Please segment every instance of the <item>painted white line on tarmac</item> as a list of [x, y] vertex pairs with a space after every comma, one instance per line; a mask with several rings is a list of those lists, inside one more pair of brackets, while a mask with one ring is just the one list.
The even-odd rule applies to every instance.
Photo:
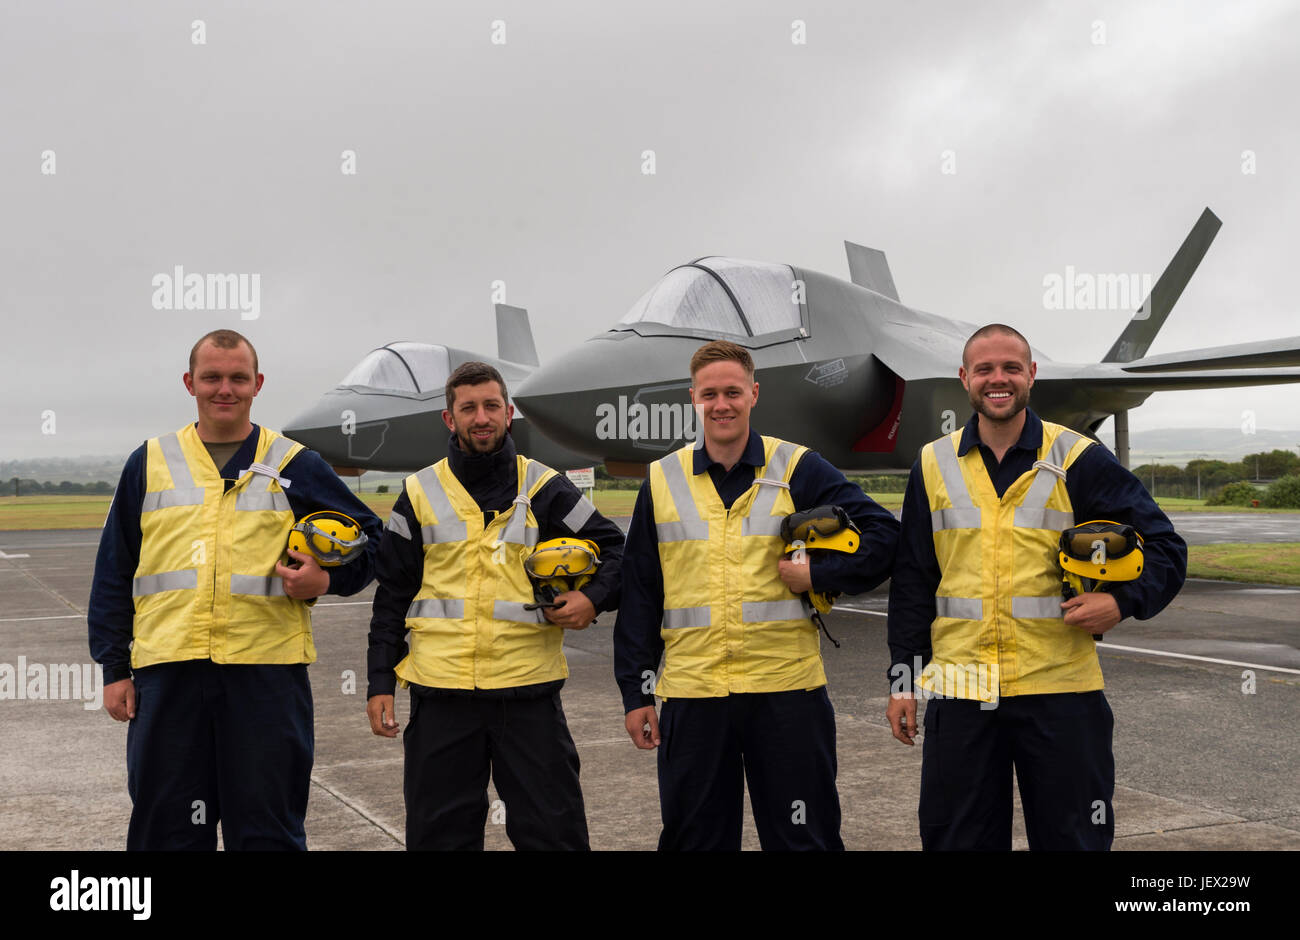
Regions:
[[1131, 647], [1103, 642], [1097, 645], [1098, 650], [1112, 650], [1123, 651], [1229, 665], [1300, 675], [1300, 669], [1296, 669], [1243, 662], [1168, 651]]
[[[1300, 675], [1300, 669], [1272, 666], [1166, 651], [1132, 647], [1109, 643], [1101, 643], [1096, 647], [1100, 650], [1110, 650], [1131, 652], [1235, 666]], [[883, 617], [887, 617], [887, 613], [850, 607], [835, 607], [834, 610]]]
[[0, 619], [0, 623], [13, 622], [36, 621], [62, 619], [85, 619], [85, 614], [75, 614], [73, 615], [45, 616], [35, 617], [11, 618]]
[[328, 785], [313, 773], [310, 777], [310, 782], [324, 790], [345, 806], [390, 837], [399, 845], [405, 848], [404, 836], [386, 823], [370, 814], [355, 804], [335, 788]]

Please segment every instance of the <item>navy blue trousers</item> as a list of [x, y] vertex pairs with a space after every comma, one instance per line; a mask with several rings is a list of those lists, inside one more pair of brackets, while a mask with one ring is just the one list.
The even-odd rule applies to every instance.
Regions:
[[501, 800], [507, 837], [518, 851], [589, 849], [589, 841], [580, 778], [580, 760], [566, 722], [558, 691], [534, 698], [417, 692], [413, 687], [410, 701], [411, 713], [403, 734], [407, 850], [482, 851], [489, 810], [487, 787], [490, 773]]
[[932, 698], [926, 706], [919, 819], [924, 850], [1006, 851], [1011, 849], [1013, 808], [1012, 767], [1018, 782], [1030, 849], [1051, 851], [1110, 850], [1114, 835], [1113, 813], [1114, 767], [1112, 748], [1113, 714], [1101, 691], [1002, 697], [995, 709], [981, 710], [977, 701]]
[[126, 841], [128, 850], [215, 850], [218, 821], [226, 850], [306, 850], [304, 823], [314, 751], [313, 706], [306, 665], [218, 665], [206, 659], [147, 666], [135, 671], [136, 717], [129, 723], [127, 739], [128, 789], [134, 804]]
[[658, 847], [662, 851], [736, 851], [740, 850], [746, 780], [762, 850], [842, 850], [840, 806], [835, 781], [837, 771], [834, 714], [825, 686], [817, 689], [772, 693], [736, 694], [714, 698], [674, 698], [663, 702], [660, 718], [661, 743], [658, 750], [658, 771], [663, 827]]

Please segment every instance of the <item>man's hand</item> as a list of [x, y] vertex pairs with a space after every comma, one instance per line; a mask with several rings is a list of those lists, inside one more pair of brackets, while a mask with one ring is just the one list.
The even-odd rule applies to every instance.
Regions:
[[570, 591], [558, 595], [554, 602], [558, 606], [554, 608], [543, 608], [544, 617], [551, 623], [567, 629], [582, 630], [589, 626], [596, 616], [593, 604], [582, 591]]
[[395, 716], [393, 695], [377, 694], [369, 698], [367, 702], [366, 711], [372, 731], [376, 735], [392, 738], [398, 734], [399, 726]]
[[917, 708], [915, 696], [910, 693], [893, 693], [887, 706], [886, 715], [894, 737], [903, 743], [913, 747], [917, 731]]
[[325, 594], [329, 587], [329, 573], [319, 566], [314, 556], [289, 549], [288, 555], [299, 564], [294, 568], [278, 562], [275, 569], [275, 574], [282, 578], [286, 595], [297, 600], [308, 600]]
[[812, 590], [811, 569], [805, 554], [803, 562], [797, 563], [787, 557], [783, 557], [778, 564], [779, 577], [791, 592], [797, 594], [802, 594]]
[[1102, 592], [1086, 592], [1062, 603], [1065, 623], [1079, 628], [1089, 634], [1101, 634], [1111, 629], [1121, 621], [1121, 615], [1114, 595]]
[[660, 737], [658, 721], [655, 706], [651, 705], [627, 712], [625, 719], [625, 727], [634, 744], [640, 749], [652, 749], [660, 745]]
[[118, 721], [125, 721], [136, 718], [135, 697], [135, 692], [132, 678], [126, 678], [109, 684], [103, 688], [103, 707], [109, 713], [111, 717]]

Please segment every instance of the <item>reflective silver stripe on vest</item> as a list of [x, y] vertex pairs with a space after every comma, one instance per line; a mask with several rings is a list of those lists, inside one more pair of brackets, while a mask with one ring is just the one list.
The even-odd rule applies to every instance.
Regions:
[[932, 510], [931, 515], [932, 529], [936, 531], [947, 529], [981, 528], [981, 511], [976, 508], [963, 508], [961, 509], [948, 509]]
[[268, 576], [231, 574], [231, 593], [243, 595], [274, 596], [285, 596], [283, 581], [280, 577], [272, 575]]
[[430, 465], [416, 474], [416, 480], [425, 494], [435, 516], [439, 520], [436, 524], [423, 526], [421, 530], [422, 540], [424, 544], [464, 541], [467, 537], [466, 523], [458, 517], [451, 505], [434, 468]]
[[415, 601], [409, 607], [406, 615], [408, 619], [415, 618], [454, 619], [459, 620], [464, 618], [465, 601], [462, 599], [429, 598]]
[[511, 510], [512, 514], [506, 525], [501, 537], [504, 542], [532, 547], [538, 543], [538, 531], [535, 525], [528, 524], [527, 519], [530, 502], [529, 495], [537, 484], [547, 473], [549, 468], [536, 461], [528, 460], [519, 492], [515, 499]]
[[779, 536], [782, 518], [771, 514], [780, 490], [788, 488], [784, 478], [791, 459], [797, 446], [788, 442], [783, 442], [776, 448], [761, 477], [754, 481], [760, 487], [742, 524], [742, 536]]
[[660, 543], [698, 540], [707, 541], [709, 537], [709, 526], [707, 522], [701, 521], [697, 522], [669, 522], [656, 524], [657, 538]]
[[493, 606], [493, 618], [497, 620], [531, 623], [539, 623], [544, 622], [544, 618], [540, 610], [533, 611], [525, 610], [522, 603], [497, 600]]
[[595, 512], [595, 507], [585, 496], [580, 496], [573, 509], [563, 518], [562, 522], [575, 536], [583, 528]]
[[185, 489], [170, 489], [145, 493], [142, 503], [142, 513], [175, 506], [203, 505], [205, 492], [203, 488], [187, 488]]
[[937, 617], [943, 617], [967, 620], [983, 620], [983, 604], [980, 598], [964, 598], [940, 596], [935, 596]]
[[409, 526], [404, 515], [398, 512], [393, 512], [390, 516], [385, 525], [385, 529], [391, 531], [405, 539], [410, 540], [411, 536]]
[[711, 608], [707, 606], [671, 609], [665, 609], [662, 622], [663, 628], [674, 629], [704, 627], [711, 625]]
[[1014, 517], [1014, 523], [1015, 527], [1044, 529], [1057, 531], [1061, 531], [1073, 527], [1074, 523], [1074, 516], [1072, 511], [1068, 511], [1048, 509], [1033, 509], [1021, 506], [1016, 509]]
[[236, 498], [236, 511], [247, 511], [270, 510], [277, 511], [290, 511], [290, 505], [286, 495], [282, 492], [249, 492], [245, 491], [238, 494]]
[[[1014, 525], [1018, 527], [1062, 530], [1073, 526], [1073, 514], [1054, 510], [1055, 516], [1045, 516], [1047, 503], [1059, 479], [1055, 473], [1039, 468], [1020, 506], [1015, 509]], [[1062, 467], [1071, 449], [1081, 438], [1080, 434], [1067, 430], [1058, 435], [1043, 460], [1057, 467]]]
[[175, 590], [193, 590], [197, 588], [197, 569], [186, 569], [136, 577], [133, 581], [132, 593], [135, 598]]
[[657, 462], [664, 474], [666, 483], [679, 517], [680, 522], [656, 523], [658, 539], [660, 543], [694, 540], [707, 540], [709, 536], [709, 525], [701, 517], [692, 495], [679, 457], [674, 454]]
[[1063, 611], [1061, 607], [1062, 597], [1058, 595], [1044, 597], [1012, 597], [1012, 617], [1018, 619], [1063, 619]]
[[176, 433], [172, 433], [159, 438], [160, 449], [172, 481], [172, 489], [147, 492], [142, 502], [142, 513], [175, 506], [203, 505], [206, 490], [196, 486]]
[[932, 445], [938, 467], [949, 500], [952, 504], [952, 509], [932, 511], [932, 526], [935, 531], [956, 528], [981, 528], [981, 510], [975, 506], [962, 474], [953, 439], [949, 437], [936, 442]]
[[742, 602], [742, 621], [748, 623], [807, 619], [808, 615], [802, 602], [797, 598], [787, 600]]
[[[253, 473], [252, 478], [236, 498], [236, 511], [249, 511], [270, 510], [288, 512], [290, 507], [287, 497], [281, 492], [271, 492], [270, 488], [274, 478], [258, 473]], [[295, 442], [282, 436], [275, 439], [269, 447], [261, 462], [278, 470]]]

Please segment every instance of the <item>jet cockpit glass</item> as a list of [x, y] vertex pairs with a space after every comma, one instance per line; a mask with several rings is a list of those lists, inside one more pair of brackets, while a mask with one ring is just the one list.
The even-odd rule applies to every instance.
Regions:
[[721, 282], [705, 269], [692, 266], [683, 266], [672, 270], [641, 297], [628, 313], [619, 322], [625, 324], [649, 322], [689, 329], [698, 329], [742, 335], [746, 332], [735, 305], [728, 296]]
[[[620, 327], [635, 329], [639, 332], [662, 332], [705, 337], [726, 336], [748, 338], [789, 331], [798, 331], [802, 325], [802, 297], [791, 268], [785, 265], [718, 257], [707, 257], [672, 270], [642, 296], [619, 322]], [[657, 325], [668, 330], [654, 330]]]
[[427, 344], [399, 342], [372, 351], [345, 376], [340, 385], [407, 395], [425, 394], [442, 391], [450, 374], [449, 356], [445, 347]]

